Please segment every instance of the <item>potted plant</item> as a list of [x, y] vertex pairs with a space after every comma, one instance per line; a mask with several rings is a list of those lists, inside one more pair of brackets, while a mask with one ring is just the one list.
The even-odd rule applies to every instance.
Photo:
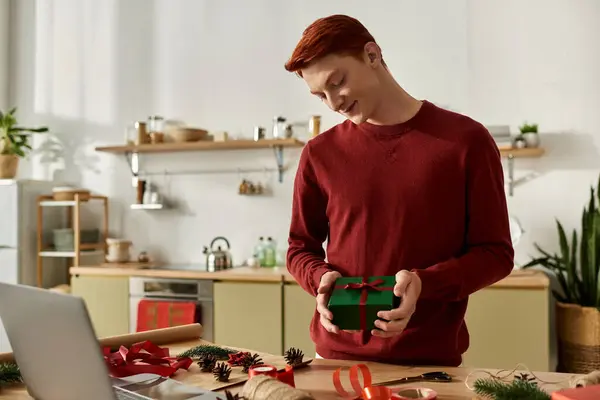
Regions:
[[27, 152], [32, 149], [29, 143], [29, 137], [31, 133], [40, 133], [49, 131], [47, 127], [31, 128], [19, 127], [15, 116], [16, 108], [12, 108], [7, 114], [0, 111], [0, 179], [11, 179], [15, 177], [18, 169], [19, 159], [25, 157]]
[[540, 139], [538, 131], [538, 124], [530, 124], [526, 122], [519, 127], [520, 135], [524, 140], [526, 144], [526, 147], [538, 147], [540, 144]]
[[560, 253], [551, 253], [542, 249], [539, 245], [535, 244], [536, 249], [541, 253], [541, 257], [533, 259], [521, 268], [541, 266], [555, 274], [562, 292], [552, 291], [556, 300], [556, 324], [559, 355], [559, 371], [574, 373], [588, 373], [594, 370], [600, 370], [600, 208], [600, 179], [595, 191], [592, 186], [588, 203], [583, 209], [580, 233], [574, 229], [569, 240], [561, 222], [556, 221]]

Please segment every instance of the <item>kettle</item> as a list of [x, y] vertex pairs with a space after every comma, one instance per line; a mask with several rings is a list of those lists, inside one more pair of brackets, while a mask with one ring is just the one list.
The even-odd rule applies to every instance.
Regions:
[[[213, 272], [233, 268], [229, 241], [224, 237], [216, 237], [211, 241], [210, 247], [204, 246], [203, 254], [206, 254], [206, 266], [208, 272]], [[219, 241], [224, 241], [227, 249], [223, 250], [221, 246], [217, 246], [215, 250], [215, 244]]]

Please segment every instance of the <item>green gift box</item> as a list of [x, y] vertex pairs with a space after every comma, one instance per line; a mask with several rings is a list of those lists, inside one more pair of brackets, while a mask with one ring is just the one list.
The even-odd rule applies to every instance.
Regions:
[[377, 276], [368, 278], [356, 277], [343, 277], [336, 280], [335, 284], [327, 306], [333, 315], [332, 323], [343, 330], [366, 330], [375, 329], [374, 322], [378, 319], [377, 312], [384, 310], [390, 310], [399, 306], [400, 298], [394, 295], [393, 290], [396, 281], [394, 276]]

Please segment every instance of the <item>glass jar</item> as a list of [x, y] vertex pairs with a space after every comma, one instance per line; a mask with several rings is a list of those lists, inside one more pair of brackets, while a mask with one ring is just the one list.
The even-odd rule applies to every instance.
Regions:
[[149, 135], [152, 135], [153, 133], [158, 134], [162, 134], [164, 133], [165, 125], [165, 121], [163, 117], [159, 116], [150, 116], [148, 119], [148, 125], [147, 130]]

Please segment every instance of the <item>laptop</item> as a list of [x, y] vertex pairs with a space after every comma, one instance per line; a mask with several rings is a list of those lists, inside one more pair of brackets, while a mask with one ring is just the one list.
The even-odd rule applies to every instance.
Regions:
[[123, 399], [140, 400], [170, 400], [196, 400], [225, 399], [225, 396], [203, 389], [183, 384], [175, 380], [149, 374], [142, 374], [125, 378], [112, 378], [109, 374], [84, 301], [79, 297], [30, 286], [0, 283], [0, 315], [13, 351], [14, 358], [19, 367], [29, 395], [38, 400], [119, 400]]

